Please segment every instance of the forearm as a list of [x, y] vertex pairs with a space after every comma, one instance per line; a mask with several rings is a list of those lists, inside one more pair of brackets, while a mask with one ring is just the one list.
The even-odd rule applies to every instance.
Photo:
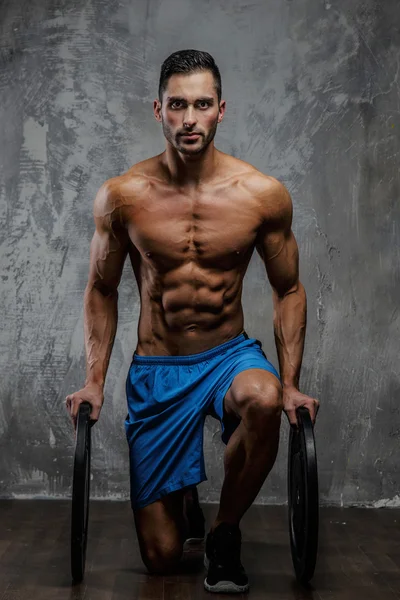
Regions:
[[93, 383], [104, 387], [105, 380], [117, 328], [118, 314], [118, 293], [107, 295], [102, 294], [98, 289], [91, 287], [87, 287], [84, 298], [84, 326], [86, 357], [86, 378], [85, 385]]
[[298, 389], [300, 376], [300, 372], [304, 348], [306, 328], [306, 320], [307, 306], [306, 293], [303, 285], [298, 281], [297, 289], [281, 297], [274, 292], [273, 296], [274, 308], [274, 333], [279, 363], [281, 380], [284, 387], [294, 387]]

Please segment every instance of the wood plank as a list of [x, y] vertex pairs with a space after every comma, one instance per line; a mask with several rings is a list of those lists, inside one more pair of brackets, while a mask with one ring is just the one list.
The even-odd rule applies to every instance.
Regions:
[[[92, 502], [90, 508], [89, 534], [85, 580], [80, 586], [72, 586], [70, 570], [70, 501], [0, 501], [0, 600], [166, 600], [201, 600], [211, 598], [202, 585], [206, 574], [203, 564], [204, 543], [196, 546], [186, 546], [180, 571], [176, 574], [163, 577], [149, 574], [141, 559], [129, 502]], [[242, 538], [242, 561], [249, 574], [251, 600], [358, 600], [391, 600], [400, 597], [400, 509], [379, 510], [322, 508], [320, 514], [320, 541], [317, 567], [312, 587], [306, 591], [296, 583], [291, 558], [288, 532], [287, 507], [281, 506], [268, 507], [255, 505], [250, 508], [241, 522]], [[204, 505], [204, 511], [208, 530], [218, 511], [218, 505]], [[244, 598], [249, 595], [237, 595]]]

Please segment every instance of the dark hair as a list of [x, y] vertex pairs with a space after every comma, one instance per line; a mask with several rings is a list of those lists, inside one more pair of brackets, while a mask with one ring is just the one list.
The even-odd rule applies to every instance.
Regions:
[[162, 98], [167, 86], [169, 78], [174, 74], [181, 73], [192, 73], [198, 71], [203, 71], [207, 70], [211, 71], [214, 77], [215, 87], [219, 102], [221, 101], [222, 91], [221, 77], [219, 69], [215, 62], [213, 57], [207, 52], [190, 49], [175, 52], [168, 57], [163, 63], [161, 69], [159, 85], [159, 99], [162, 103]]

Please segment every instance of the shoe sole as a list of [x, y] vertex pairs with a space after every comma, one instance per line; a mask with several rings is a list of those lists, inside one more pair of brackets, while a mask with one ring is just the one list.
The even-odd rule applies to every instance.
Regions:
[[204, 541], [204, 537], [194, 537], [190, 538], [187, 538], [184, 542], [190, 545], [193, 545], [202, 543]]
[[[207, 583], [207, 578], [205, 578], [204, 583], [204, 587], [207, 591], [217, 593], [241, 593], [249, 591], [249, 583], [242, 586], [238, 585], [231, 581], [222, 580], [212, 586]], [[209, 560], [204, 552], [204, 566], [208, 571], [209, 565]]]

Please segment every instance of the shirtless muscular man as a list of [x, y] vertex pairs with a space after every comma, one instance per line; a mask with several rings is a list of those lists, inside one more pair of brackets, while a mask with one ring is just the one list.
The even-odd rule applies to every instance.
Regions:
[[[154, 116], [162, 125], [167, 150], [156, 156], [143, 161], [102, 185], [94, 201], [95, 231], [91, 242], [89, 278], [84, 298], [87, 374], [84, 388], [66, 397], [67, 407], [75, 426], [80, 403], [87, 400], [92, 406], [91, 418], [97, 421], [104, 401], [103, 389], [117, 327], [118, 288], [125, 260], [129, 256], [140, 294], [141, 305], [137, 344], [126, 382], [128, 413], [124, 426], [129, 446], [131, 501], [142, 559], [150, 573], [177, 572], [186, 538], [204, 538], [204, 519], [198, 500], [196, 485], [206, 479], [203, 451], [203, 426], [207, 413], [220, 421], [225, 448], [224, 461], [225, 474], [218, 513], [207, 536], [204, 560], [208, 571], [203, 585], [209, 592], [245, 592], [250, 586], [240, 558], [241, 538], [239, 522], [256, 497], [276, 459], [282, 408], [294, 426], [297, 406], [307, 406], [314, 422], [319, 402], [298, 390], [306, 327], [306, 293], [299, 279], [298, 247], [292, 231], [292, 201], [283, 184], [246, 163], [214, 148], [216, 128], [223, 119], [227, 103], [221, 99], [221, 76], [212, 56], [206, 52], [186, 50], [173, 53], [162, 63], [158, 99], [154, 101]], [[274, 313], [273, 319], [280, 374], [267, 359], [259, 341], [246, 335], [241, 298], [243, 277], [255, 248], [262, 258], [273, 293]]]

